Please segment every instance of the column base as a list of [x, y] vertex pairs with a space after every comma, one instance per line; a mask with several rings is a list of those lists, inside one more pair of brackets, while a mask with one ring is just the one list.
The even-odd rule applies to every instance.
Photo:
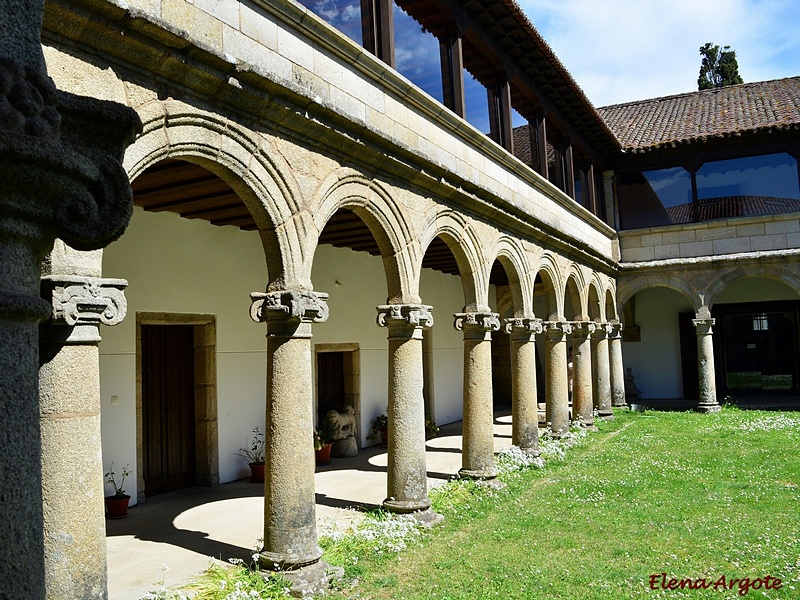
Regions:
[[331, 590], [333, 582], [344, 578], [344, 568], [333, 566], [323, 561], [317, 561], [311, 564], [295, 569], [278, 571], [264, 572], [265, 578], [277, 573], [289, 583], [291, 597], [303, 598], [314, 597], [324, 595]]
[[625, 400], [624, 400], [617, 402], [611, 404], [615, 408], [624, 408], [622, 409], [628, 408], [628, 406]]
[[401, 514], [409, 514], [427, 510], [431, 507], [431, 502], [429, 498], [425, 498], [420, 500], [412, 500], [398, 501], [391, 497], [384, 500], [382, 504], [383, 507], [390, 512]]
[[613, 412], [609, 411], [608, 412], [602, 411], [598, 414], [598, 418], [603, 419], [601, 420], [611, 421], [615, 419]]
[[264, 551], [258, 552], [258, 560], [259, 568], [264, 571], [286, 571], [304, 568], [318, 562], [324, 552], [318, 545], [311, 553], [305, 556], [300, 556], [295, 554], [279, 553]]
[[458, 478], [477, 480], [491, 480], [496, 478], [498, 474], [497, 470], [493, 468], [489, 469], [477, 470], [462, 468], [458, 471]]
[[713, 404], [700, 404], [696, 407], [694, 409], [695, 412], [704, 413], [706, 414], [711, 413], [717, 413], [721, 411], [721, 406], [717, 403]]

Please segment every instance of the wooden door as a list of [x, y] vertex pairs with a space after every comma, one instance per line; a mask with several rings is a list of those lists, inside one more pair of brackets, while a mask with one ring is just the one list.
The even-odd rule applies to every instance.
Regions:
[[194, 343], [193, 325], [142, 325], [141, 330], [143, 454], [145, 493], [150, 496], [191, 486], [196, 484], [195, 454]]
[[344, 352], [318, 352], [317, 357], [318, 391], [318, 419], [323, 419], [329, 410], [343, 411], [344, 407], [345, 390], [344, 379]]

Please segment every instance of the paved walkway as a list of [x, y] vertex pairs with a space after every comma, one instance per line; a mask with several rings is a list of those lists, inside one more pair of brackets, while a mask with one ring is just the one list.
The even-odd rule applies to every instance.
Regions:
[[[107, 522], [107, 540], [110, 600], [137, 600], [163, 581], [168, 586], [184, 584], [196, 578], [210, 563], [210, 557], [225, 560], [236, 557], [248, 560], [263, 533], [263, 489], [261, 485], [238, 481], [213, 488], [194, 487], [177, 492], [155, 496], [144, 504], [130, 508], [129, 518]], [[318, 467], [315, 477], [317, 523], [329, 518], [345, 522], [351, 522], [359, 514], [346, 509], [350, 507], [372, 508], [380, 505], [386, 495], [387, 449], [379, 446], [364, 449], [353, 459], [334, 459], [329, 466]], [[461, 467], [461, 421], [444, 427], [436, 438], [427, 442], [427, 464], [429, 484], [446, 481]], [[508, 447], [511, 443], [511, 418], [508, 411], [495, 413], [495, 448]]]

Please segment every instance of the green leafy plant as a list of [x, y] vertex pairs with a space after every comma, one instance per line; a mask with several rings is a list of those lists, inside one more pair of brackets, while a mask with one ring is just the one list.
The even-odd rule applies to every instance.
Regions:
[[320, 422], [319, 427], [314, 429], [314, 449], [318, 450], [322, 449], [326, 445], [333, 442], [333, 438], [336, 434], [335, 426], [329, 418], [325, 417]]
[[370, 431], [367, 437], [368, 440], [373, 441], [381, 441], [381, 430], [388, 430], [388, 416], [385, 414], [379, 414], [375, 419], [372, 424]]
[[114, 471], [114, 463], [112, 462], [108, 471], [104, 475], [106, 483], [111, 484], [113, 487], [115, 492], [114, 496], [119, 498], [127, 496], [123, 487], [126, 478], [131, 475], [128, 464], [123, 468], [120, 474], [119, 482], [117, 482], [116, 475]]
[[438, 433], [440, 429], [437, 425], [434, 419], [430, 416], [426, 416], [425, 421], [425, 425], [426, 437], [431, 438], [435, 437]]
[[248, 463], [264, 463], [265, 459], [265, 441], [264, 434], [260, 432], [259, 428], [257, 426], [252, 429], [254, 435], [249, 448], [240, 448], [236, 455], [248, 461]]

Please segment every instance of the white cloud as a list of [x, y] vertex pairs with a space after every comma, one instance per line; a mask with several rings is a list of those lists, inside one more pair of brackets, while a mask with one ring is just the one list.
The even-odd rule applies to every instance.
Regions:
[[708, 42], [730, 46], [736, 51], [740, 73], [746, 82], [800, 75], [800, 2], [791, 0], [518, 0], [524, 11], [594, 104], [599, 106], [696, 90], [700, 60], [699, 47]]

